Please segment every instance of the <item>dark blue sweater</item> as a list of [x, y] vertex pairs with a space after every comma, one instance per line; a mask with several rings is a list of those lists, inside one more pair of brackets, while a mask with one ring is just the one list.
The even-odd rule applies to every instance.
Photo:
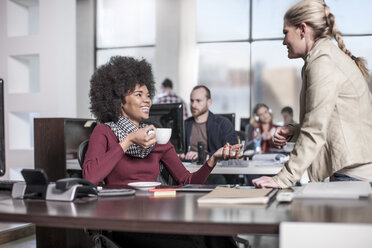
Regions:
[[[231, 122], [226, 118], [222, 116], [215, 115], [209, 111], [209, 113], [206, 125], [208, 145], [208, 152], [210, 156], [214, 154], [216, 150], [222, 147], [228, 142], [233, 145], [238, 143], [237, 135]], [[185, 122], [185, 127], [186, 147], [189, 147], [192, 128], [193, 123], [195, 122], [194, 117], [189, 117]]]

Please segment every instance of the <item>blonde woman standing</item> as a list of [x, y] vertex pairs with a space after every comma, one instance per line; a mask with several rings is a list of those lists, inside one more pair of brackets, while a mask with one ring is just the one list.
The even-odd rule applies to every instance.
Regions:
[[[265, 187], [284, 188], [289, 187], [299, 180], [306, 168], [311, 181], [320, 181], [328, 177], [337, 180], [360, 180], [372, 182], [372, 154], [369, 149], [372, 144], [372, 97], [367, 85], [368, 71], [362, 59], [355, 56], [346, 48], [335, 22], [335, 18], [328, 7], [323, 1], [315, 0], [304, 0], [291, 7], [285, 14], [283, 32], [285, 36], [283, 43], [288, 49], [288, 55], [289, 59], [302, 58], [305, 62], [302, 71], [302, 88], [300, 96], [300, 123], [277, 128], [274, 137], [274, 143], [279, 146], [285, 145], [287, 141], [298, 140], [289, 160], [278, 174], [273, 177], [263, 177], [253, 180], [253, 184], [259, 187]], [[336, 40], [337, 46], [332, 42], [331, 37]]]

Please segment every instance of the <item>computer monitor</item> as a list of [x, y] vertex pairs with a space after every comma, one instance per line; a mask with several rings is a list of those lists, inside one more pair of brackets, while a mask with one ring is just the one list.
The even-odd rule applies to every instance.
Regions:
[[240, 118], [240, 131], [243, 131], [244, 133], [246, 125], [250, 123], [250, 118]]
[[225, 117], [226, 118], [230, 120], [235, 130], [235, 113], [219, 113], [221, 114], [216, 114], [216, 115]]
[[0, 176], [2, 176], [4, 175], [6, 171], [5, 164], [5, 144], [4, 125], [4, 83], [3, 79], [0, 79], [0, 124]]
[[150, 110], [149, 119], [146, 120], [145, 123], [152, 124], [156, 127], [172, 128], [172, 134], [170, 140], [174, 147], [177, 153], [185, 153], [185, 141], [183, 111], [183, 103], [172, 103], [170, 104], [153, 104]]

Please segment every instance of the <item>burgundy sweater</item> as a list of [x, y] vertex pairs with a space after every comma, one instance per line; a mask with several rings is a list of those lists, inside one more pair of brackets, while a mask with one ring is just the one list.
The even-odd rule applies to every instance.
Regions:
[[193, 173], [188, 172], [178, 157], [172, 143], [168, 143], [163, 145], [157, 144], [146, 158], [137, 158], [125, 154], [119, 144], [116, 136], [107, 125], [101, 124], [96, 126], [90, 138], [88, 149], [85, 156], [83, 167], [83, 178], [97, 184], [105, 179], [106, 184], [117, 185], [126, 185], [131, 182], [148, 181], [156, 181], [159, 174], [159, 162], [161, 161], [178, 184], [202, 184], [206, 179], [212, 170], [206, 163], [197, 171]]

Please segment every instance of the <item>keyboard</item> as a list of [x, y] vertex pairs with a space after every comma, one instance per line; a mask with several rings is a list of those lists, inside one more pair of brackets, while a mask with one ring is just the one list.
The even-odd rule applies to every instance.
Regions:
[[4, 190], [11, 191], [13, 187], [13, 184], [18, 182], [22, 182], [23, 181], [15, 180], [0, 180], [0, 190]]
[[133, 195], [135, 194], [135, 190], [133, 189], [129, 189], [123, 188], [121, 189], [102, 189], [98, 190], [98, 196], [120, 196], [129, 195]]
[[197, 160], [185, 159], [181, 159], [181, 162], [192, 163], [197, 162]]

